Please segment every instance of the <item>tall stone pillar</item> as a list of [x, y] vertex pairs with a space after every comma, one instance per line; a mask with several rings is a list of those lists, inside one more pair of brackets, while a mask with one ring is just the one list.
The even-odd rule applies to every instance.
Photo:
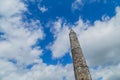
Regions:
[[89, 69], [87, 65], [84, 57], [82, 51], [77, 37], [75, 32], [71, 29], [70, 32], [69, 36], [70, 38], [71, 49], [73, 61], [74, 68], [75, 80], [92, 80], [89, 70]]

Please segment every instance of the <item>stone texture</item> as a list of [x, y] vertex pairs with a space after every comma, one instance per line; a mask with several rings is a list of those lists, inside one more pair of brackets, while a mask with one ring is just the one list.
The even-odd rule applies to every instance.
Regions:
[[75, 80], [92, 80], [89, 70], [89, 69], [86, 62], [81, 49], [78, 39], [75, 32], [71, 29], [70, 32], [69, 36], [70, 38], [71, 49], [73, 61], [74, 68]]

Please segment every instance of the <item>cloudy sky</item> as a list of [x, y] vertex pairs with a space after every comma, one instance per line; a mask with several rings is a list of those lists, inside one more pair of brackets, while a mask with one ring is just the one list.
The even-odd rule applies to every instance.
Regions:
[[73, 67], [70, 49], [69, 34], [69, 29], [72, 27], [77, 34], [82, 49], [91, 73], [93, 80], [120, 80], [120, 40], [120, 0], [0, 0], [0, 80], [75, 80], [74, 78]]

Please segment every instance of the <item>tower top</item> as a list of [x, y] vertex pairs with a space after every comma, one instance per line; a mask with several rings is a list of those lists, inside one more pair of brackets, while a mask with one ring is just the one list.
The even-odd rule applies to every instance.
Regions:
[[76, 34], [74, 30], [71, 28], [70, 31], [69, 35], [74, 33], [75, 34]]

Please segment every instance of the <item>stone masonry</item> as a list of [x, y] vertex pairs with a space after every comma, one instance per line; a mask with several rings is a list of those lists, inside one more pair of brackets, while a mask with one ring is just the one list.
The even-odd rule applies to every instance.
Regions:
[[86, 62], [81, 49], [78, 39], [75, 32], [71, 29], [70, 32], [69, 36], [70, 38], [71, 49], [73, 61], [74, 69], [75, 80], [92, 80], [89, 70], [89, 69]]

